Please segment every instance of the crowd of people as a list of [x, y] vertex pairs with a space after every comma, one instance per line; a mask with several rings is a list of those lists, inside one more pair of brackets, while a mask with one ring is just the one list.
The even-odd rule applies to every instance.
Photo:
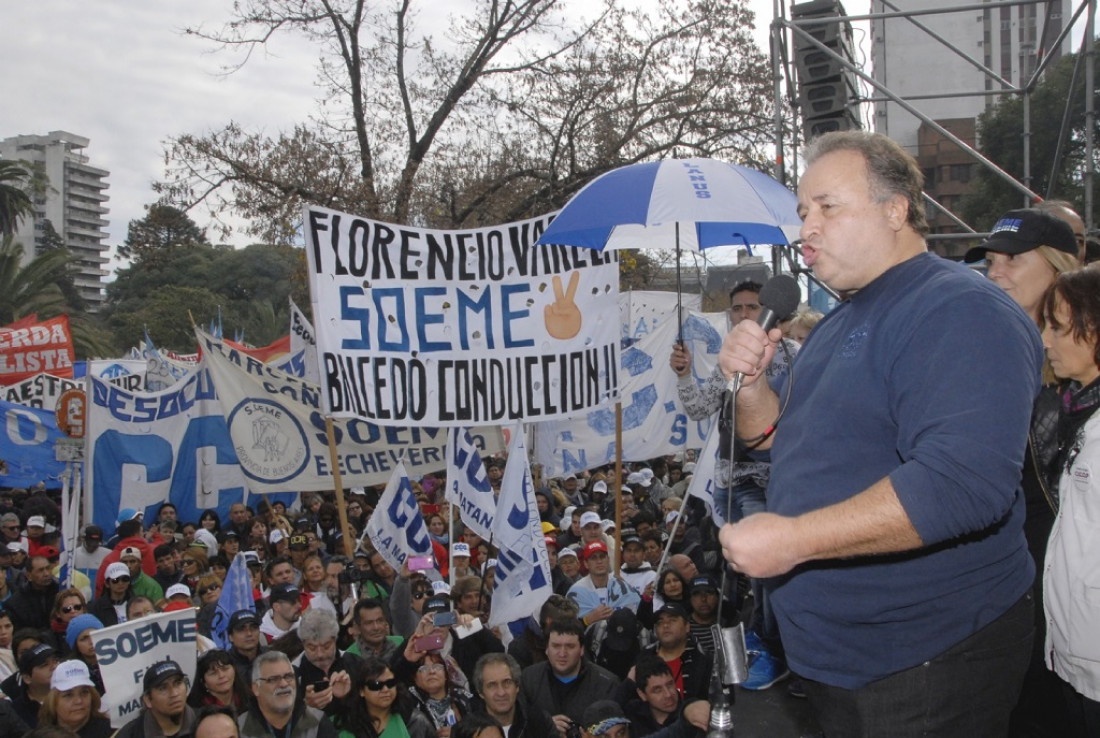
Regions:
[[[1096, 604], [1097, 490], [1090, 463], [1100, 454], [1100, 269], [1083, 267], [1085, 227], [1064, 202], [1007, 213], [965, 260], [986, 262], [988, 278], [927, 253], [920, 172], [912, 158], [884, 136], [859, 132], [824, 136], [807, 149], [799, 197], [805, 263], [844, 299], [827, 317], [802, 312], [769, 332], [759, 324], [761, 284], [741, 283], [730, 294], [730, 328], [714, 372], [700, 377], [687, 344], [674, 346], [669, 361], [686, 415], [719, 423], [712, 509], [687, 493], [697, 464], [692, 452], [632, 464], [620, 483], [608, 467], [537, 482], [536, 501], [550, 558], [553, 594], [528, 618], [490, 628], [496, 549], [461, 522], [444, 497], [444, 476], [431, 473], [413, 484], [432, 543], [432, 565], [394, 568], [362, 533], [382, 490], [304, 493], [292, 508], [262, 499], [184, 522], [169, 502], [155, 508], [155, 519], [123, 508], [110, 534], [93, 524], [82, 529], [71, 587], [58, 582], [60, 510], [47, 491], [0, 490], [0, 691], [0, 734], [107, 736], [454, 738], [693, 738], [708, 728], [720, 628], [745, 620], [749, 669], [741, 688], [767, 689], [787, 678], [790, 694], [808, 697], [825, 736], [1100, 735], [1100, 605]], [[115, 733], [103, 708], [112, 698], [98, 665], [91, 634], [104, 627], [183, 608], [197, 608], [198, 656], [194, 681], [171, 659], [144, 671], [140, 713]], [[229, 567], [240, 555], [251, 576], [252, 601], [228, 618], [225, 649], [215, 646], [214, 616]], [[505, 459], [487, 458], [485, 476], [499, 493]]]

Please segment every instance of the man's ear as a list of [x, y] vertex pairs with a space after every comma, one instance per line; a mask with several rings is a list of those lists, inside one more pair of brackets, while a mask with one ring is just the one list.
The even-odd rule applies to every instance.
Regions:
[[894, 231], [899, 231], [908, 223], [908, 216], [909, 204], [908, 200], [899, 194], [894, 194], [887, 203], [887, 214], [890, 226]]

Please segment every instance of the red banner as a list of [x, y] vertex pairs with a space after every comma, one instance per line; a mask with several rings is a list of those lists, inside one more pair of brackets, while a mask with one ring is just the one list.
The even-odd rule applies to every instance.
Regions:
[[39, 323], [29, 324], [26, 318], [0, 329], [0, 385], [6, 385], [23, 380], [43, 371], [62, 378], [72, 378], [75, 357], [68, 316], [64, 315]]
[[236, 349], [249, 355], [265, 364], [289, 354], [290, 350], [290, 336], [289, 334], [266, 346], [257, 348], [247, 348], [242, 345], [227, 339], [223, 339], [224, 343]]

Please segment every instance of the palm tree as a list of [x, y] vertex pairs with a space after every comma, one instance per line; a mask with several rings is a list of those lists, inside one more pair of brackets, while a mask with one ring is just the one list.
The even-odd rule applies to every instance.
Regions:
[[31, 174], [19, 162], [4, 160], [0, 160], [0, 237], [13, 235], [21, 219], [33, 211], [33, 202], [30, 196], [23, 188], [25, 182], [31, 178]]
[[105, 332], [68, 301], [61, 284], [71, 279], [70, 266], [75, 260], [67, 249], [49, 249], [38, 254], [27, 264], [23, 265], [24, 250], [22, 244], [14, 240], [12, 236], [6, 235], [0, 241], [0, 325], [6, 325], [28, 315], [37, 314], [41, 320], [69, 312], [74, 347], [79, 357], [110, 356], [114, 350]]

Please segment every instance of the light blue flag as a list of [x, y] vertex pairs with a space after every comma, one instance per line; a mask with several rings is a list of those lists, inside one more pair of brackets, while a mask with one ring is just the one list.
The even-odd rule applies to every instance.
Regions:
[[252, 594], [253, 590], [250, 574], [243, 553], [238, 553], [230, 565], [211, 623], [211, 636], [221, 649], [227, 650], [231, 647], [227, 631], [230, 617], [239, 610], [249, 610], [255, 613], [255, 605]]
[[451, 428], [448, 437], [445, 497], [453, 505], [458, 507], [461, 520], [483, 538], [488, 540], [492, 535], [492, 529], [497, 503], [478, 449], [468, 429], [464, 428]]

